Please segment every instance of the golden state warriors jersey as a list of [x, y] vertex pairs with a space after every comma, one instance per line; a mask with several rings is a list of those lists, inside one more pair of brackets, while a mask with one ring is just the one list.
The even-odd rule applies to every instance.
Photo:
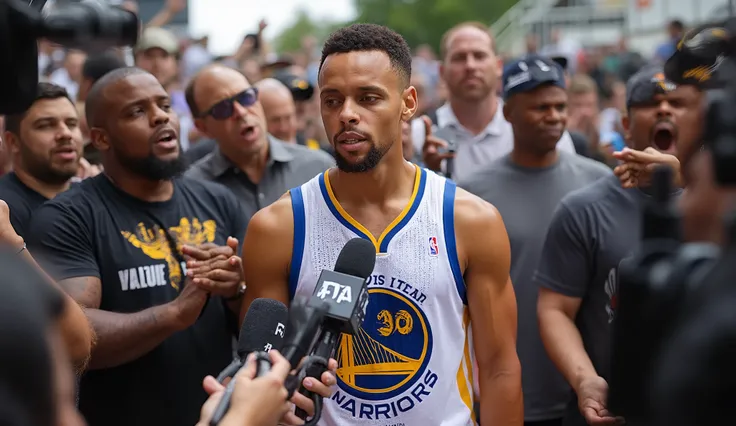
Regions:
[[409, 204], [379, 237], [375, 237], [343, 209], [333, 193], [327, 172], [290, 191], [293, 208], [295, 233], [289, 284], [290, 296], [311, 296], [322, 269], [333, 269], [339, 253], [348, 240], [358, 237], [367, 239], [375, 245], [377, 254], [375, 268], [367, 283], [369, 299], [364, 323], [358, 335], [341, 335], [335, 358], [338, 362], [336, 387], [330, 400], [325, 400], [321, 425], [347, 426], [351, 425], [401, 426], [430, 425], [457, 426], [474, 425], [473, 404], [472, 359], [469, 344], [469, 322], [465, 286], [457, 255], [454, 222], [455, 183], [417, 166], [414, 188]]

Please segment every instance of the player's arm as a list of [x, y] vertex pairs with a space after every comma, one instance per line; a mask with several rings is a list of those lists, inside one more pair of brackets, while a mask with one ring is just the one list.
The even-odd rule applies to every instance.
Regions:
[[242, 252], [245, 281], [247, 286], [240, 311], [240, 325], [250, 305], [256, 298], [268, 298], [280, 301], [288, 306], [289, 302], [288, 284], [289, 272], [293, 246], [293, 237], [294, 231], [292, 205], [290, 195], [287, 193], [274, 203], [256, 213], [251, 219], [245, 235]]
[[557, 209], [550, 225], [535, 278], [540, 287], [537, 310], [541, 337], [550, 358], [576, 392], [584, 379], [598, 376], [584, 347], [580, 333], [575, 323], [575, 319], [586, 291], [591, 272], [588, 240], [584, 235], [583, 228], [570, 210], [563, 202]]
[[31, 240], [28, 245], [34, 253], [39, 252], [42, 266], [56, 278], [59, 284], [83, 309], [96, 334], [96, 341], [93, 347], [89, 365], [90, 369], [108, 368], [127, 363], [138, 358], [152, 350], [171, 334], [186, 327], [179, 323], [175, 307], [169, 304], [154, 307], [136, 313], [124, 314], [100, 310], [102, 287], [100, 280], [100, 274], [94, 252], [89, 230], [76, 215], [65, 208], [52, 203], [40, 207], [34, 215]]
[[458, 190], [455, 205], [456, 235], [462, 246], [459, 256], [465, 264], [464, 277], [467, 289], [467, 296], [473, 333], [473, 340], [478, 367], [480, 393], [481, 417], [485, 423], [502, 426], [510, 425], [519, 426], [523, 424], [523, 400], [521, 384], [521, 368], [516, 349], [517, 319], [517, 308], [515, 295], [510, 278], [510, 246], [505, 226], [499, 213], [493, 206], [462, 190]]

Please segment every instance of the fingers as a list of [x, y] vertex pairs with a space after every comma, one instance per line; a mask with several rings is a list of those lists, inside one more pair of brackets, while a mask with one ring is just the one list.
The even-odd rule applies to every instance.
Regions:
[[243, 379], [245, 380], [249, 380], [254, 378], [256, 373], [256, 369], [255, 354], [250, 354], [247, 358], [245, 365], [239, 370], [235, 377], [235, 378], [239, 380]]
[[206, 376], [203, 381], [203, 387], [205, 391], [208, 395], [212, 395], [214, 393], [219, 391], [223, 391], [226, 387], [221, 384], [212, 376]]
[[299, 408], [303, 410], [307, 413], [308, 417], [314, 416], [314, 404], [311, 399], [302, 394], [296, 391], [290, 401], [295, 404]]
[[328, 368], [333, 374], [336, 372], [338, 365], [337, 361], [333, 358], [330, 358], [328, 362]]
[[199, 274], [205, 273], [215, 269], [220, 269], [227, 268], [230, 258], [220, 255], [211, 259], [203, 260], [191, 260], [187, 261], [187, 271], [188, 275], [192, 276], [198, 273]]
[[228, 237], [227, 242], [227, 246], [232, 249], [234, 254], [237, 254], [239, 247], [239, 240], [236, 238], [232, 237]]
[[290, 411], [290, 407], [287, 412], [282, 418], [279, 423], [280, 424], [286, 425], [288, 426], [303, 425], [305, 422], [294, 414], [294, 413]]
[[272, 363], [270, 374], [272, 374], [277, 378], [282, 381], [286, 379], [291, 370], [291, 367], [288, 361], [287, 361], [277, 350], [273, 349], [268, 353]]
[[421, 117], [424, 123], [425, 129], [425, 137], [429, 137], [432, 133], [432, 124], [433, 126], [432, 120], [426, 115], [424, 115]]
[[220, 255], [227, 257], [233, 256], [235, 253], [231, 247], [227, 246], [219, 246], [209, 243], [196, 246], [186, 245], [182, 247], [182, 253], [193, 258], [193, 259], [202, 261], [207, 260]]
[[325, 398], [329, 398], [332, 394], [330, 387], [336, 383], [333, 373], [331, 372], [326, 372], [322, 374], [321, 381], [315, 379], [310, 377], [305, 378], [303, 382], [304, 387], [310, 391], [320, 395]]

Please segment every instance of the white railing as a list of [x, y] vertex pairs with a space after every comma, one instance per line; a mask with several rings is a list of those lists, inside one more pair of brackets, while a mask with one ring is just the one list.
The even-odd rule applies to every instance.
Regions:
[[534, 16], [538, 19], [542, 18], [547, 11], [554, 7], [558, 0], [520, 0], [517, 4], [513, 6], [508, 10], [496, 21], [491, 26], [491, 30], [496, 40], [496, 44], [499, 51], [506, 52], [512, 50], [516, 50], [514, 44], [521, 42], [523, 48], [523, 39], [527, 31], [527, 26], [522, 24], [523, 19], [530, 16]]

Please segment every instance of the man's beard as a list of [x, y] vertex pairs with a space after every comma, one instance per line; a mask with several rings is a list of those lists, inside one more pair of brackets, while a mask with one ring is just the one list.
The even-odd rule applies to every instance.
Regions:
[[23, 164], [27, 172], [39, 181], [51, 185], [61, 185], [67, 183], [70, 179], [76, 175], [79, 162], [75, 162], [74, 166], [70, 166], [68, 170], [63, 170], [55, 169], [52, 165], [49, 158], [41, 158], [28, 150], [26, 146], [21, 144]]
[[385, 154], [391, 147], [394, 143], [390, 143], [384, 150], [379, 150], [375, 145], [371, 145], [370, 150], [362, 161], [358, 163], [352, 163], [342, 156], [335, 147], [334, 155], [338, 169], [347, 173], [360, 173], [369, 171], [376, 167], [380, 162], [380, 161]]
[[127, 170], [137, 175], [152, 181], [169, 180], [180, 175], [186, 170], [188, 165], [185, 157], [180, 153], [178, 157], [172, 160], [163, 160], [157, 157], [151, 152], [147, 157], [139, 158], [128, 157], [122, 154], [118, 150], [116, 157], [122, 166]]

